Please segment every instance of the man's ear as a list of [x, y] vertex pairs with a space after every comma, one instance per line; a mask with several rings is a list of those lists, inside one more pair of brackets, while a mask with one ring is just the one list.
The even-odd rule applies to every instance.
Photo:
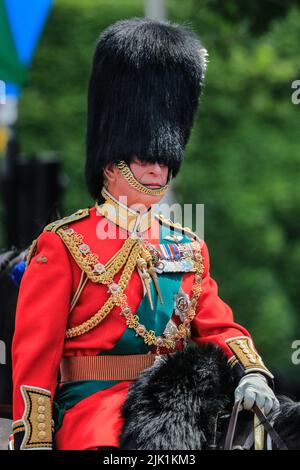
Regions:
[[113, 164], [110, 164], [106, 165], [103, 171], [104, 177], [110, 182], [114, 182], [116, 178], [116, 174], [115, 176], [116, 170], [116, 166]]

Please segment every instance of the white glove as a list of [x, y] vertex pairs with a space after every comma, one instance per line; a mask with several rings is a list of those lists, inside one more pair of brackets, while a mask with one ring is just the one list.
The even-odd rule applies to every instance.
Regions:
[[263, 410], [266, 415], [272, 410], [274, 411], [279, 410], [280, 407], [279, 402], [274, 393], [272, 389], [268, 386], [266, 378], [262, 374], [258, 373], [253, 373], [249, 374], [246, 374], [240, 381], [235, 391], [235, 401], [243, 400], [241, 404], [243, 409], [247, 410], [251, 410], [255, 402], [259, 408]]

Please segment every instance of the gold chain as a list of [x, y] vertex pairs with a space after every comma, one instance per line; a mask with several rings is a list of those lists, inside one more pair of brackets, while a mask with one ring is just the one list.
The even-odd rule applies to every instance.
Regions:
[[[89, 252], [89, 247], [84, 242], [83, 236], [77, 233], [72, 229], [70, 229], [66, 226], [64, 226], [57, 232], [64, 241], [76, 262], [92, 282], [106, 284], [113, 282], [113, 278], [120, 270], [124, 265], [132, 249], [136, 242], [136, 239], [129, 237], [124, 243], [121, 248], [103, 267], [103, 273], [95, 271], [95, 266], [101, 265], [98, 256], [94, 253]], [[85, 254], [80, 251], [80, 247], [86, 248], [88, 250], [86, 254]]]
[[193, 261], [196, 272], [195, 273], [195, 281], [192, 290], [192, 297], [190, 301], [189, 307], [185, 313], [183, 322], [179, 325], [178, 329], [175, 333], [166, 335], [165, 337], [161, 336], [157, 336], [153, 330], [147, 330], [145, 326], [139, 323], [139, 319], [138, 315], [132, 313], [130, 308], [127, 304], [120, 313], [125, 317], [127, 326], [132, 329], [134, 329], [137, 335], [142, 337], [144, 341], [147, 345], [155, 345], [157, 348], [157, 354], [159, 354], [159, 348], [175, 349], [177, 343], [181, 340], [187, 341], [190, 334], [190, 324], [195, 316], [199, 298], [202, 291], [201, 282], [202, 282], [203, 266], [203, 260], [201, 254], [199, 253], [195, 253], [195, 257]]
[[[159, 348], [174, 349], [177, 343], [181, 340], [187, 341], [190, 334], [190, 324], [195, 317], [198, 300], [202, 291], [201, 282], [202, 282], [203, 264], [202, 256], [199, 250], [194, 255], [195, 280], [192, 290], [192, 296], [182, 322], [174, 333], [163, 336], [157, 336], [153, 330], [147, 330], [145, 326], [140, 324], [138, 315], [133, 314], [128, 304], [127, 296], [124, 291], [140, 258], [144, 259], [147, 265], [150, 261], [151, 255], [141, 239], [129, 237], [124, 243], [122, 247], [110, 261], [105, 266], [106, 272], [100, 275], [93, 272], [93, 264], [100, 264], [97, 254], [90, 253], [88, 245], [84, 244], [83, 236], [67, 226], [64, 226], [57, 231], [68, 247], [76, 262], [92, 281], [98, 283], [109, 284], [109, 289], [110, 295], [103, 306], [90, 318], [81, 324], [66, 330], [66, 338], [71, 338], [79, 336], [89, 331], [99, 325], [107, 316], [115, 306], [121, 307], [121, 313], [125, 318], [127, 327], [135, 330], [136, 334], [142, 337], [146, 345], [155, 345], [159, 354]], [[124, 268], [120, 278], [118, 284], [113, 282], [113, 277], [124, 265]], [[80, 251], [78, 247], [87, 247], [88, 249], [85, 254]]]
[[139, 191], [146, 194], [156, 196], [160, 196], [164, 195], [168, 188], [168, 184], [165, 185], [158, 189], [154, 189], [148, 188], [142, 184], [136, 179], [128, 166], [124, 161], [117, 162], [117, 166], [123, 176], [130, 185]]
[[119, 306], [123, 309], [127, 302], [127, 296], [123, 293], [131, 277], [136, 265], [137, 260], [140, 256], [141, 246], [139, 240], [135, 240], [135, 245], [132, 250], [130, 254], [121, 276], [119, 281], [116, 285], [115, 293], [111, 293], [111, 294], [101, 309], [88, 320], [85, 322], [75, 327], [73, 327], [67, 330], [66, 335], [67, 338], [77, 337], [89, 331], [99, 325], [110, 312], [114, 306]]

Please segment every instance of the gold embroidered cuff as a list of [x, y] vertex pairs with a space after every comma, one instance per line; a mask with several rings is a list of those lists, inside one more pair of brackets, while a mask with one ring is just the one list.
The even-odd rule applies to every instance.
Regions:
[[14, 422], [13, 425], [13, 432], [14, 436], [21, 432], [24, 436], [20, 445], [20, 450], [33, 449], [52, 449], [52, 427], [51, 404], [51, 395], [50, 391], [32, 386], [22, 385], [21, 387], [21, 391], [25, 407], [22, 419]]
[[237, 364], [237, 360], [242, 365], [246, 372], [260, 372], [266, 375], [272, 379], [274, 378], [270, 371], [267, 369], [262, 360], [255, 350], [252, 342], [250, 338], [243, 336], [237, 337], [226, 340], [226, 343], [234, 354], [234, 356], [228, 360], [230, 366], [233, 367]]

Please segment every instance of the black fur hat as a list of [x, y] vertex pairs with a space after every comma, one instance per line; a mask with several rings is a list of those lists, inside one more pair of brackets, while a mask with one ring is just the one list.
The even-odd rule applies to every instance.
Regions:
[[99, 196], [102, 186], [102, 172], [105, 165], [123, 160], [129, 163], [134, 154], [144, 161], [154, 162], [158, 161], [167, 164], [174, 178], [179, 170], [185, 146], [188, 140], [203, 84], [207, 53], [194, 33], [179, 25], [145, 18], [134, 18], [119, 21], [106, 29], [100, 36], [95, 49], [88, 92], [87, 141], [87, 157], [85, 169], [86, 182], [91, 196], [95, 199]]

